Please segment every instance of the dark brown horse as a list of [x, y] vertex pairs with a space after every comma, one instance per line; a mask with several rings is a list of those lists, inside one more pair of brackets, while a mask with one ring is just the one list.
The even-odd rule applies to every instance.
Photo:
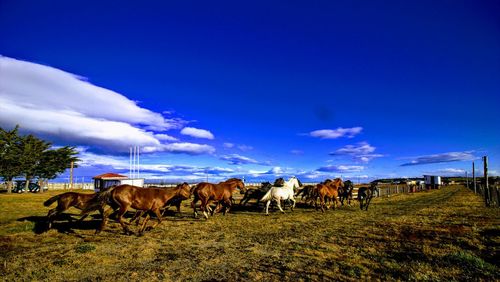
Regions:
[[[334, 181], [327, 179], [324, 183], [317, 184], [315, 194], [315, 198], [319, 198], [320, 202], [320, 206], [323, 213], [325, 210], [325, 206], [327, 209], [325, 202], [328, 201], [334, 201], [334, 210], [338, 204], [340, 207], [340, 203], [337, 198], [338, 196], [338, 192], [339, 188], [345, 186], [340, 178], [333, 180]], [[316, 202], [316, 209], [318, 208], [317, 201]]]
[[197, 184], [192, 190], [192, 194], [194, 195], [194, 199], [191, 204], [194, 212], [194, 216], [197, 217], [196, 202], [200, 200], [201, 201], [200, 208], [206, 218], [208, 219], [208, 212], [212, 211], [209, 207], [210, 202], [215, 202], [217, 205], [214, 211], [215, 212], [219, 211], [224, 206], [224, 215], [228, 212], [232, 205], [232, 194], [236, 188], [240, 189], [240, 193], [245, 193], [246, 189], [244, 184], [242, 180], [235, 178], [231, 178], [231, 179], [215, 184], [204, 182]]
[[256, 205], [258, 206], [260, 202], [260, 199], [270, 190], [273, 185], [269, 182], [263, 182], [259, 188], [255, 189], [247, 189], [244, 196], [240, 201], [239, 205], [245, 205], [251, 199], [255, 199], [257, 200]]
[[[95, 195], [95, 193], [89, 194], [73, 192], [67, 192], [52, 197], [44, 202], [44, 206], [48, 207], [57, 200], [57, 207], [52, 209], [48, 212], [47, 219], [48, 229], [50, 229], [53, 221], [55, 217], [65, 211], [71, 207], [74, 207], [81, 210], [84, 210]], [[87, 217], [89, 213], [85, 213], [78, 221], [81, 221]], [[71, 222], [71, 216], [70, 219]]]
[[[183, 190], [184, 185], [171, 189], [149, 188], [145, 188], [129, 185], [120, 185], [102, 192], [97, 197], [97, 205], [103, 206], [107, 204], [110, 205], [117, 205], [119, 209], [117, 216], [118, 220], [127, 235], [128, 234], [132, 233], [123, 219], [123, 216], [129, 208], [132, 208], [139, 211], [146, 211], [148, 213], [140, 229], [139, 234], [142, 234], [150, 217], [149, 211], [156, 215], [158, 222], [151, 227], [153, 228], [162, 222], [160, 209], [166, 205], [166, 203], [176, 197], [178, 197]], [[103, 221], [100, 228], [97, 232], [101, 231], [105, 226], [107, 222], [107, 211], [103, 217]], [[89, 210], [96, 207], [89, 207]]]
[[312, 202], [313, 197], [315, 192], [316, 186], [312, 185], [305, 185], [303, 188], [298, 191], [295, 195], [295, 197], [301, 196], [301, 200], [307, 202]]
[[344, 201], [347, 200], [347, 204], [350, 208], [351, 204], [351, 200], [353, 199], [353, 190], [354, 186], [352, 182], [353, 181], [348, 180], [344, 182], [344, 187], [340, 189], [339, 188], [339, 193], [340, 201], [342, 206], [344, 205]]
[[367, 212], [370, 203], [373, 197], [375, 192], [378, 192], [378, 186], [376, 182], [372, 182], [370, 186], [371, 187], [361, 187], [358, 189], [358, 193], [357, 198], [360, 203], [360, 208], [361, 210], [365, 209]]

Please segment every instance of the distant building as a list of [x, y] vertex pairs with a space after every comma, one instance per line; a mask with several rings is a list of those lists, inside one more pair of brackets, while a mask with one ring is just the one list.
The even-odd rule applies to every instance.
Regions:
[[95, 191], [99, 191], [104, 190], [112, 186], [126, 184], [142, 187], [144, 184], [144, 178], [137, 178], [131, 179], [126, 176], [114, 173], [103, 173], [105, 174], [98, 175], [94, 177], [93, 176], [94, 182], [94, 189]]
[[438, 189], [442, 184], [441, 176], [425, 175], [424, 174], [424, 178], [425, 184], [427, 189]]

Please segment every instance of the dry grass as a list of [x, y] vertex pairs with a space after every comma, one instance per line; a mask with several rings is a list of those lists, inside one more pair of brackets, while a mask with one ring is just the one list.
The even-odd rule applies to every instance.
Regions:
[[[452, 186], [441, 190], [376, 199], [368, 212], [364, 212], [355, 207], [345, 207], [323, 214], [311, 208], [297, 208], [294, 212], [283, 215], [275, 213], [267, 217], [258, 209], [236, 209], [226, 216], [218, 215], [207, 220], [193, 218], [187, 201], [181, 217], [168, 216], [162, 224], [142, 237], [124, 235], [118, 224], [111, 222], [106, 231], [97, 236], [93, 235], [97, 219], [74, 225], [62, 222], [55, 224], [55, 229], [38, 234], [43, 228], [43, 217], [48, 210], [41, 203], [54, 193], [19, 195], [0, 195], [0, 252], [1, 256], [0, 277], [6, 280], [47, 280], [56, 281], [79, 280], [228, 280], [281, 280], [285, 281], [330, 280], [499, 280], [500, 209], [484, 209], [481, 200], [462, 187]], [[69, 210], [76, 216], [77, 210]]]

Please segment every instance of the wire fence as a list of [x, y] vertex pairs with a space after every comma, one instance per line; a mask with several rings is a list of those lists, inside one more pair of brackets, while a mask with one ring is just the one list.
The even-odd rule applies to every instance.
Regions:
[[470, 189], [477, 194], [481, 196], [484, 200], [486, 206], [489, 207], [500, 207], [500, 185], [498, 181], [487, 186], [486, 185], [484, 181], [484, 180], [480, 183], [476, 183], [475, 188], [474, 190], [474, 183], [469, 184], [469, 189]]

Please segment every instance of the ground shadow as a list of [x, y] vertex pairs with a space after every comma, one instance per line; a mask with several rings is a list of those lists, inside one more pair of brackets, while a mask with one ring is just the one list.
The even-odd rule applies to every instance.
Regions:
[[[56, 230], [60, 233], [74, 233], [74, 229], [81, 230], [96, 230], [99, 226], [101, 222], [101, 218], [97, 215], [95, 216], [91, 216], [92, 220], [77, 221], [78, 218], [73, 217], [71, 214], [63, 213], [56, 217], [52, 224], [52, 229]], [[29, 216], [27, 217], [20, 218], [16, 221], [29, 221], [34, 223], [33, 232], [37, 234], [41, 234], [48, 231], [48, 222], [46, 216]]]

